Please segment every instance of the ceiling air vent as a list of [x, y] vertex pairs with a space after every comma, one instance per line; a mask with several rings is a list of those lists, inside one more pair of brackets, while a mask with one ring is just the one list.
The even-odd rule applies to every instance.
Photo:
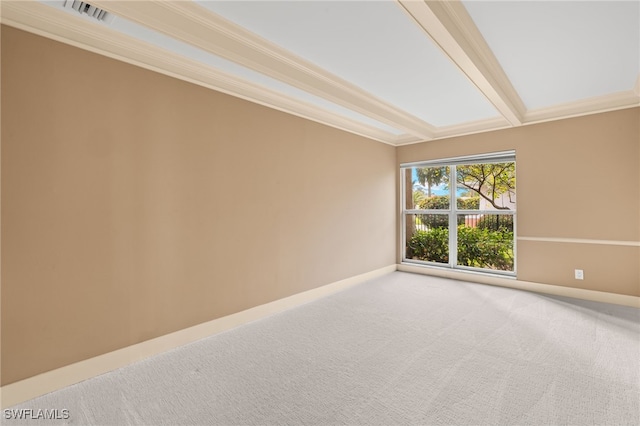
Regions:
[[75, 10], [81, 14], [85, 14], [89, 17], [97, 20], [103, 22], [109, 23], [111, 16], [109, 13], [102, 9], [96, 7], [86, 2], [74, 0], [65, 0], [64, 5], [65, 8]]

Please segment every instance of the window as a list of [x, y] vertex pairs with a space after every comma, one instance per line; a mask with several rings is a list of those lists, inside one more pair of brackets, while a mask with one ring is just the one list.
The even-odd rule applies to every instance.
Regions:
[[464, 157], [401, 165], [402, 207], [403, 262], [504, 274], [515, 275], [516, 187], [515, 153], [510, 151], [470, 157]]

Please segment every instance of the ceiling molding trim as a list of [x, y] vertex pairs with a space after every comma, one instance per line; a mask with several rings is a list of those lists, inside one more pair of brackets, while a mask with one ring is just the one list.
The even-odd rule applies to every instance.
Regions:
[[[433, 141], [441, 139], [447, 139], [456, 137], [488, 132], [503, 129], [512, 128], [511, 124], [503, 117], [497, 117], [495, 118], [487, 119], [455, 125], [438, 128]], [[396, 146], [416, 144], [429, 141], [405, 138], [396, 140]]]
[[226, 59], [357, 112], [419, 137], [431, 139], [436, 127], [376, 97], [347, 81], [342, 79], [272, 43], [190, 1], [169, 2], [163, 1], [150, 1], [116, 2], [101, 0], [94, 0], [92, 4], [124, 18]]
[[399, 146], [412, 144], [425, 142], [425, 140], [409, 135], [400, 135], [395, 139], [394, 144], [395, 146]]
[[470, 16], [460, 1], [436, 1], [396, 0], [400, 5], [425, 32], [433, 41], [471, 81], [507, 121], [513, 126], [521, 125], [526, 108], [516, 91]]
[[372, 126], [344, 117], [310, 104], [217, 70], [200, 63], [122, 34], [103, 26], [92, 23], [37, 2], [2, 2], [1, 22], [4, 24], [108, 57], [211, 89], [297, 116], [387, 144], [394, 145], [397, 136]]
[[532, 124], [537, 123], [600, 113], [622, 109], [631, 108], [640, 106], [640, 98], [633, 90], [595, 97], [575, 102], [565, 103], [543, 108], [528, 111], [525, 115], [525, 120], [524, 124]]
[[482, 120], [438, 128], [434, 138], [438, 139], [461, 136], [466, 135], [512, 127], [510, 123], [503, 117], [497, 117], [495, 118]]
[[[551, 107], [532, 110], [526, 113], [524, 125], [529, 125], [601, 113], [630, 108], [640, 107], [640, 97], [633, 91], [627, 91], [614, 94], [596, 97], [580, 101], [557, 105]], [[487, 132], [514, 127], [503, 118], [490, 119], [439, 128], [431, 141]], [[396, 146], [408, 145], [430, 141], [418, 140], [414, 138], [400, 137], [395, 142]]]

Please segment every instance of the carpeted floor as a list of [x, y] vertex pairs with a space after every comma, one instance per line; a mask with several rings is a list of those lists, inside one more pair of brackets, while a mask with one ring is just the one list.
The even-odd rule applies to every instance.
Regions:
[[403, 425], [524, 425], [640, 425], [640, 310], [633, 308], [536, 294], [515, 290], [395, 272], [317, 301], [211, 337], [16, 406], [12, 409], [68, 409], [69, 420], [2, 420], [7, 425], [50, 424], [101, 425]]

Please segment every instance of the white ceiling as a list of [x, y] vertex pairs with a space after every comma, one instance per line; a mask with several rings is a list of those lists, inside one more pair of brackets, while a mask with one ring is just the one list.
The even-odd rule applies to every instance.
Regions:
[[638, 77], [640, 58], [640, 2], [591, 1], [583, 2], [464, 2], [465, 6], [522, 99], [527, 108], [541, 108], [627, 90], [633, 87]]
[[341, 77], [374, 95], [438, 127], [499, 116], [497, 112], [472, 84], [423, 32], [419, 27], [411, 22], [404, 10], [392, 1], [234, 1], [198, 1], [201, 5], [302, 57]]
[[640, 105], [640, 1], [468, 1], [426, 2], [421, 0], [333, 1], [119, 1], [97, 0], [88, 2], [109, 12], [113, 19], [101, 23], [64, 6], [65, 1], [2, 1], [2, 23], [64, 42], [393, 145], [404, 144], [636, 106]]

